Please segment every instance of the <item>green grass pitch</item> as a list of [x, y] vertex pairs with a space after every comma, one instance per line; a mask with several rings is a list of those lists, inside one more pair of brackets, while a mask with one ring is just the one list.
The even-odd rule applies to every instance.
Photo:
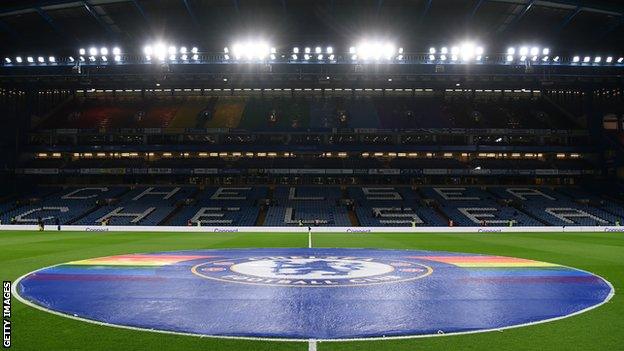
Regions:
[[[496, 332], [467, 335], [404, 340], [318, 343], [318, 351], [333, 350], [512, 350], [624, 350], [624, 300], [620, 293], [624, 283], [624, 233], [551, 233], [433, 234], [408, 233], [392, 234], [355, 234], [319, 233], [312, 236], [313, 247], [348, 247], [439, 250], [512, 256], [561, 264], [589, 271], [602, 276], [612, 283], [617, 293], [609, 303], [583, 314], [554, 322]], [[308, 234], [286, 233], [264, 234], [258, 233], [149, 233], [111, 232], [107, 233], [0, 231], [0, 277], [4, 280], [14, 280], [25, 273], [47, 266], [74, 260], [119, 254], [174, 250], [212, 248], [272, 247], [308, 247]], [[12, 315], [13, 331], [13, 350], [217, 350], [308, 350], [308, 343], [265, 342], [217, 339], [170, 335], [105, 327], [57, 316], [25, 306], [14, 298]]]

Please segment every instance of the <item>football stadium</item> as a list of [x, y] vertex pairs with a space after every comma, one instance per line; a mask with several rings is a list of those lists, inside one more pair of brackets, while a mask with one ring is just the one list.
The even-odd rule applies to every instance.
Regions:
[[624, 1], [612, 0], [5, 0], [0, 3], [0, 271], [3, 284], [3, 349], [20, 350], [572, 350], [624, 350], [624, 304], [620, 291], [624, 286]]

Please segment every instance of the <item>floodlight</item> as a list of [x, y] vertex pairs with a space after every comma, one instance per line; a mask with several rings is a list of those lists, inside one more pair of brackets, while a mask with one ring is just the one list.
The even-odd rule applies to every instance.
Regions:
[[543, 56], [542, 59], [543, 62], [547, 62], [549, 58], [549, 56]]
[[330, 54], [332, 55], [329, 55], [329, 60], [332, 61], [336, 58], [335, 57], [334, 54]]
[[508, 62], [514, 61], [512, 60], [514, 59], [513, 55], [507, 55], [506, 59], [507, 61]]
[[92, 62], [94, 62], [96, 60], [95, 56], [89, 56], [89, 60]]
[[583, 60], [584, 63], [586, 63], [590, 62], [591, 59], [590, 56], [585, 56]]
[[270, 53], [270, 60], [275, 60], [276, 59], [276, 55], [272, 53], [271, 55]]
[[598, 56], [594, 58], [594, 63], [600, 63], [602, 61], [602, 57], [600, 56]]
[[356, 54], [352, 54], [354, 55], [351, 55], [351, 59], [354, 61], [357, 60], [358, 56]]
[[[188, 55], [186, 54], [182, 54], [181, 57], [182, 60], [187, 61], [188, 59]], [[228, 60], [229, 60], [230, 56], [229, 58], [229, 55], [225, 55], [225, 59]]]
[[294, 47], [293, 49], [293, 53], [296, 54], [300, 53], [299, 52], [299, 48], [298, 47]]
[[333, 47], [329, 46], [326, 48], [326, 53], [328, 54], [332, 54], [333, 52]]
[[177, 52], [177, 48], [174, 46], [169, 46], [168, 51], [169, 55], [175, 55]]
[[515, 48], [513, 47], [509, 47], [507, 50], [507, 55], [514, 55], [515, 53]]
[[618, 63], [622, 63], [624, 61], [624, 57], [620, 57], [617, 61]]
[[429, 59], [430, 61], [434, 61], [435, 59], [435, 55], [431, 54], [430, 56], [429, 54]]
[[537, 61], [538, 57], [539, 56], [533, 56], [532, 59], [533, 62]]
[[119, 47], [114, 47], [112, 51], [113, 55], [120, 55], [121, 51]]
[[458, 46], [453, 46], [451, 49], [451, 54], [455, 55], [459, 54], [460, 50]]
[[200, 59], [199, 58], [198, 54], [194, 54], [192, 57], [192, 59], [196, 61]]
[[276, 49], [275, 47], [271, 47], [270, 49], [270, 53], [272, 54], [276, 54], [277, 52], [276, 53]]
[[392, 59], [396, 52], [396, 50], [393, 44], [388, 43], [388, 44], [385, 45], [383, 49], [383, 53], [384, 57], [388, 60]]
[[435, 54], [436, 52], [436, 51], [435, 47], [430, 47], [429, 49], [429, 53], [431, 54]]
[[56, 60], [54, 56], [49, 56], [48, 59], [48, 61], [52, 63], [56, 62]]
[[399, 54], [403, 54], [404, 50], [403, 47], [399, 47], [398, 52]]
[[233, 45], [232, 49], [235, 59], [240, 59], [243, 55], [243, 53], [244, 49], [242, 45], [238, 43], [237, 43]]
[[315, 53], [318, 54], [320, 54], [322, 51], [321, 47], [317, 46], [315, 49]]
[[151, 55], [145, 55], [146, 62], [147, 61], [151, 61]]
[[476, 54], [480, 56], [484, 54], [484, 48], [482, 46], [478, 46], [475, 51]]
[[528, 55], [529, 51], [528, 47], [521, 47], [519, 52], [520, 54], [520, 55], [524, 56]]
[[560, 59], [560, 57], [559, 56], [555, 56], [553, 59], [554, 62], [558, 62]]
[[451, 61], [457, 61], [458, 59], [458, 55], [453, 54], [452, 56], [451, 54]]
[[297, 60], [298, 59], [298, 55], [296, 54], [292, 54], [291, 57], [293, 60]]
[[68, 58], [69, 62], [74, 62], [75, 61], [74, 57], [70, 56]]
[[[397, 56], [397, 60], [402, 61], [404, 57], [402, 54], [400, 54]], [[446, 56], [442, 55], [444, 58], [445, 60], [445, 57]]]
[[462, 44], [460, 49], [462, 60], [467, 61], [471, 60], [474, 57], [475, 53], [475, 47], [473, 43], [468, 42]]
[[98, 51], [99, 50], [95, 47], [91, 47], [89, 50], [89, 54], [92, 56], [97, 55]]
[[21, 63], [23, 62], [22, 57], [19, 56], [18, 55], [15, 59], [17, 63]]
[[443, 55], [440, 55], [440, 60], [442, 61], [446, 61], [447, 57], [445, 54], [441, 54]]
[[307, 55], [308, 54], [311, 52], [311, 49], [308, 47], [305, 47], [304, 51]]
[[573, 58], [573, 62], [577, 63], [578, 62], [580, 61], [580, 57], [578, 56], [574, 56]]
[[80, 56], [79, 59], [81, 62], [85, 62], [85, 57], [84, 56]]
[[446, 47], [442, 47], [440, 51], [442, 55], [443, 54], [447, 54], [448, 52], [448, 48]]
[[37, 60], [39, 63], [43, 63], [45, 62], [44, 57], [40, 56], [37, 58]]
[[196, 54], [198, 53], [198, 48], [196, 47], [192, 47], [191, 52], [191, 53]]
[[27, 58], [27, 62], [32, 63], [34, 62], [34, 60], [32, 56], [28, 56]]
[[170, 56], [169, 54], [169, 60], [173, 61], [176, 60], [176, 56], [175, 54], [171, 54]]
[[523, 54], [520, 58], [521, 63], [522, 62], [526, 61], [527, 57], [524, 55]]
[[8, 65], [9, 64], [12, 62], [10, 58], [6, 57], [5, 56], [5, 61]]
[[349, 53], [351, 54], [355, 54], [356, 52], [356, 48], [352, 46], [349, 48]]
[[306, 60], [306, 61], [310, 59], [310, 55], [308, 54], [304, 54], [304, 60]]
[[120, 62], [121, 60], [121, 56], [119, 55], [115, 55], [114, 57], [114, 61], [116, 62]]
[[84, 48], [80, 48], [79, 51], [79, 55], [86, 55], [86, 50]]
[[321, 54], [320, 53], [317, 57], [318, 60], [323, 60], [323, 55]]
[[614, 58], [610, 56], [606, 58], [606, 63], [612, 63], [613, 59]]
[[102, 61], [107, 62], [107, 56], [102, 56], [101, 59]]
[[154, 54], [160, 61], [164, 61], [166, 57], [167, 50], [165, 45], [162, 43], [157, 43], [157, 44], [153, 46], [153, 50]]
[[[187, 52], [188, 52], [186, 47], [185, 46], [181, 46], [183, 47], [180, 47], [179, 52], [181, 54], [187, 54]], [[226, 47], [225, 46], [224, 51], [225, 53], [229, 53], [229, 49]]]
[[548, 48], [543, 48], [542, 53], [542, 55], [549, 55], [550, 53], [550, 49]]
[[532, 47], [530, 52], [532, 56], [537, 56], [539, 53], [540, 52], [538, 47]]
[[148, 46], [145, 46], [143, 51], [146, 56], [148, 56], [152, 55], [153, 51], [153, 49], [151, 45], [146, 45]]
[[101, 48], [100, 49], [100, 54], [103, 55], [108, 55], [108, 48], [104, 47], [103, 47]]

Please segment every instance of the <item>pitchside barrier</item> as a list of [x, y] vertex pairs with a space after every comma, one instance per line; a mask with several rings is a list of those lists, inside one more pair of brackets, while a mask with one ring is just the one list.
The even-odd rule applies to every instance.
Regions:
[[[313, 233], [443, 233], [493, 233], [516, 232], [624, 232], [624, 226], [522, 226], [510, 227], [503, 227], [385, 227], [310, 227]], [[308, 233], [308, 227], [275, 227], [253, 226], [244, 227], [204, 226], [200, 227], [194, 226], [96, 226], [74, 225], [62, 225], [60, 231], [89, 232], [187, 232], [210, 233], [226, 233], [230, 232], [261, 233], [274, 232], [287, 233]], [[0, 231], [39, 231], [38, 225], [0, 225]], [[59, 231], [56, 225], [45, 225], [45, 231]]]

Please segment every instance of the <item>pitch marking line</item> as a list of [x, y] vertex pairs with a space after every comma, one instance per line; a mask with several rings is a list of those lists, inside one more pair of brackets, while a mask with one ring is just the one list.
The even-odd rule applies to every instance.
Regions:
[[317, 351], [317, 344], [316, 340], [312, 339], [310, 339], [308, 343], [308, 351]]

